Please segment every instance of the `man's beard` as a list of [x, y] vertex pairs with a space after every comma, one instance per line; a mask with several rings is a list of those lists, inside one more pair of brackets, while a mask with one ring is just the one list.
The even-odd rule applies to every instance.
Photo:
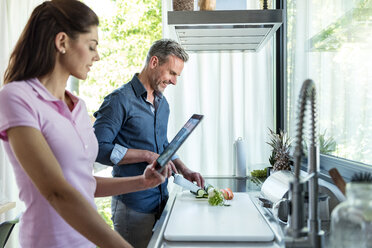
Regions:
[[159, 93], [163, 93], [166, 87], [161, 87], [164, 85], [166, 85], [167, 87], [168, 83], [164, 81], [161, 81], [163, 82], [159, 82], [158, 85], [157, 83], [155, 89], [154, 90]]

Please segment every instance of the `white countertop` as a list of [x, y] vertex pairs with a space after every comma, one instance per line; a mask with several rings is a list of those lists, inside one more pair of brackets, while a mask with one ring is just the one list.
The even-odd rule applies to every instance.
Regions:
[[[178, 211], [176, 198], [178, 193], [186, 192], [183, 194], [188, 194], [188, 191], [184, 190], [178, 186], [172, 186], [170, 192], [170, 197], [164, 211], [154, 228], [154, 234], [147, 248], [165, 248], [163, 247], [172, 248], [196, 248], [200, 247], [201, 248], [224, 247], [224, 248], [231, 247], [236, 247], [243, 248], [241, 247], [260, 248], [278, 248], [283, 247], [278, 244], [277, 240], [278, 232], [274, 230], [273, 232], [275, 237], [273, 241], [221, 241], [199, 241], [190, 239], [186, 241], [177, 241], [173, 240], [171, 241], [166, 239], [164, 234], [172, 218], [172, 211], [176, 208], [176, 216]], [[213, 185], [220, 188], [229, 187], [227, 186], [233, 185], [232, 189], [236, 192], [237, 189], [241, 189], [242, 192], [254, 191], [257, 190], [256, 186], [251, 183], [248, 178], [245, 182], [244, 187], [240, 185], [242, 180], [231, 177], [229, 178], [222, 178], [222, 180], [217, 178], [214, 182], [210, 179], [206, 180]], [[194, 222], [196, 217], [191, 216], [183, 221], [183, 224], [187, 219], [190, 223]], [[257, 204], [255, 202], [253, 207], [257, 208]], [[227, 210], [221, 207], [220, 211]], [[251, 202], [254, 202], [253, 197]], [[243, 194], [247, 196], [247, 193]], [[251, 197], [250, 193], [248, 197]], [[244, 223], [243, 219], [241, 223]]]

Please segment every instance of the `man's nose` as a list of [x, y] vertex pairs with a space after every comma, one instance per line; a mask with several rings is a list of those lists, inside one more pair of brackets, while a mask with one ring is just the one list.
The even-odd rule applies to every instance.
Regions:
[[176, 85], [177, 83], [177, 79], [178, 78], [174, 77], [170, 79], [169, 82], [171, 84]]

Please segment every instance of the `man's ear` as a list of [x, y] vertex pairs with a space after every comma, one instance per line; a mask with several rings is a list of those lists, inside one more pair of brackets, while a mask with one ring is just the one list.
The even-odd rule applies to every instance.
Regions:
[[68, 48], [68, 39], [69, 39], [68, 35], [64, 32], [60, 32], [56, 35], [55, 40], [55, 44], [57, 51], [61, 53], [61, 54], [65, 54]]
[[150, 59], [149, 63], [149, 67], [152, 69], [156, 68], [159, 64], [159, 60], [157, 56], [152, 56]]

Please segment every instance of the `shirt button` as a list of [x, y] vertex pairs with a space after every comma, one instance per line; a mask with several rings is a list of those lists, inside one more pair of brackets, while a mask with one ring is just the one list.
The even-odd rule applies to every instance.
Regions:
[[88, 147], [88, 145], [83, 146], [85, 147], [86, 150]]

